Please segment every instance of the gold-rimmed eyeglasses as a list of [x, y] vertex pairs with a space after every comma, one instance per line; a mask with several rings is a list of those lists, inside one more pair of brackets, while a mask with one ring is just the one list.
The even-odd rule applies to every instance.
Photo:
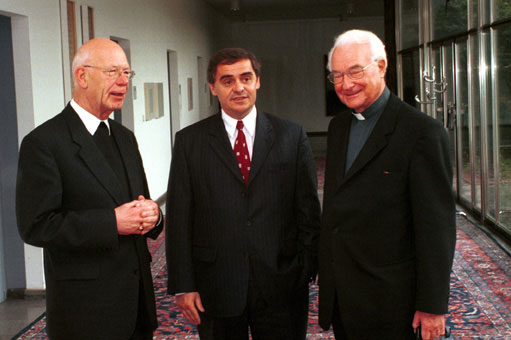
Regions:
[[118, 78], [122, 76], [120, 75], [124, 75], [130, 80], [132, 80], [135, 75], [135, 72], [129, 70], [117, 68], [105, 68], [89, 65], [85, 65], [82, 67], [90, 68], [94, 68], [100, 70], [105, 73], [108, 77], [113, 78]]
[[341, 72], [335, 71], [331, 72], [327, 77], [330, 82], [334, 84], [338, 84], [344, 81], [344, 76], [347, 75], [350, 79], [355, 80], [362, 79], [364, 76], [364, 70], [368, 68], [371, 65], [375, 63], [375, 61], [373, 61], [364, 67], [358, 66], [354, 66], [350, 68], [345, 72]]

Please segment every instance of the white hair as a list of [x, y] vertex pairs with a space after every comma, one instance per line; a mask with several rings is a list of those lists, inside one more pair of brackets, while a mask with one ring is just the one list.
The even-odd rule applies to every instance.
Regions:
[[372, 56], [373, 61], [384, 60], [387, 66], [387, 58], [384, 44], [377, 35], [369, 31], [363, 30], [349, 30], [337, 36], [334, 41], [334, 44], [329, 53], [328, 58], [328, 62], [327, 67], [330, 72], [332, 71], [331, 64], [331, 59], [335, 49], [340, 46], [344, 44], [352, 43], [363, 44], [369, 44]]
[[75, 78], [75, 72], [78, 67], [85, 65], [88, 63], [90, 56], [90, 51], [91, 50], [83, 48], [85, 49], [79, 49], [76, 53], [73, 59], [72, 64], [72, 70], [73, 86], [76, 87], [77, 85], [77, 81]]

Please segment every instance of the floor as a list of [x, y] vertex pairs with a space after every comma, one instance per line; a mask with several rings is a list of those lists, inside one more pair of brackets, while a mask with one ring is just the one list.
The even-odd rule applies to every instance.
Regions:
[[[9, 298], [0, 304], [0, 340], [10, 340], [23, 329], [26, 327], [42, 314], [45, 310], [45, 300], [43, 295], [30, 295], [23, 298]], [[496, 235], [492, 235], [496, 242], [509, 253], [511, 253], [511, 246], [503, 240], [499, 239]], [[458, 206], [458, 214], [465, 214], [462, 208]], [[468, 218], [477, 224], [477, 223], [469, 214]], [[162, 210], [166, 210], [163, 205]]]
[[31, 296], [23, 299], [17, 298], [9, 298], [0, 304], [0, 340], [5, 340], [12, 339], [18, 332], [26, 327], [45, 311], [45, 299], [41, 296]]

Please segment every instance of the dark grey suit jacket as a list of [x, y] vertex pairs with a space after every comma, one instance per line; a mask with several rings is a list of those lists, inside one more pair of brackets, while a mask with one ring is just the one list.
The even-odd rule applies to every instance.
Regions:
[[257, 116], [256, 131], [248, 188], [244, 183], [220, 114], [215, 115], [184, 129], [176, 134], [167, 195], [167, 210], [166, 243], [169, 293], [199, 291], [206, 312], [218, 316], [241, 315], [246, 305], [249, 280], [253, 281], [263, 292], [267, 301], [272, 304], [286, 303], [307, 286], [309, 278], [315, 277], [320, 210], [317, 194], [316, 172], [310, 145], [302, 127], [293, 123], [259, 111]]
[[450, 272], [453, 260], [455, 241], [455, 206], [452, 191], [452, 171], [447, 134], [441, 124], [391, 95], [382, 116], [350, 169], [345, 173], [345, 161], [352, 113], [343, 112], [332, 120], [329, 127], [324, 200], [320, 247], [319, 296], [320, 325], [327, 329], [331, 323], [335, 296], [337, 292], [340, 314], [347, 333], [356, 339], [405, 339], [404, 334], [411, 335], [413, 314], [416, 310], [438, 314], [447, 313]]
[[[126, 169], [130, 196], [128, 200], [122, 196], [121, 184], [91, 136], [74, 110], [68, 105], [61, 113], [38, 127], [24, 138], [21, 146], [18, 171], [16, 203], [19, 232], [25, 243], [44, 248], [44, 254], [47, 306], [47, 330], [51, 339], [127, 339], [133, 332], [136, 322], [140, 281], [142, 282], [145, 302], [152, 327], [157, 327], [150, 265], [151, 257], [148, 251], [145, 236], [118, 236], [114, 208], [143, 195], [148, 198], [149, 194], [145, 175], [136, 140], [132, 132], [110, 119], [111, 133], [119, 147], [120, 153]], [[147, 236], [154, 238], [162, 231], [162, 223]]]

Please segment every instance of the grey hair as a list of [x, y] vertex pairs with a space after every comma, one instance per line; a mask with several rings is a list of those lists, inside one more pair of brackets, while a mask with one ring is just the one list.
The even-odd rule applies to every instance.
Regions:
[[330, 51], [328, 55], [328, 62], [327, 67], [330, 72], [332, 71], [331, 63], [331, 59], [335, 49], [340, 46], [344, 44], [351, 43], [364, 44], [369, 43], [372, 56], [372, 61], [384, 60], [387, 66], [387, 57], [384, 45], [380, 38], [373, 33], [369, 31], [363, 30], [349, 30], [337, 36], [334, 41], [334, 44]]
[[76, 87], [77, 85], [77, 81], [75, 77], [75, 72], [77, 68], [88, 63], [90, 57], [90, 53], [89, 49], [79, 49], [76, 53], [73, 59], [72, 64], [73, 86]]

